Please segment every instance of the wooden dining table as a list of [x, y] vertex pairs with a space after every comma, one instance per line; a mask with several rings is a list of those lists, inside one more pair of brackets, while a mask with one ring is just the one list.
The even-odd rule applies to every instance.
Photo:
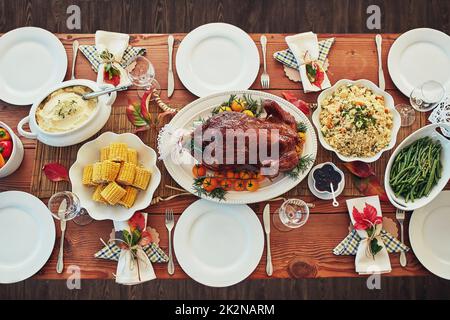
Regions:
[[[311, 193], [300, 197], [307, 202], [314, 204], [308, 222], [301, 228], [284, 233], [272, 227], [271, 240], [273, 270], [272, 278], [303, 278], [358, 277], [355, 268], [353, 256], [335, 256], [332, 249], [349, 234], [349, 218], [345, 200], [351, 196], [342, 196], [338, 198], [340, 205], [333, 208], [331, 201], [318, 200]], [[56, 220], [57, 240], [47, 264], [33, 277], [39, 279], [65, 279], [73, 275], [70, 266], [79, 267], [82, 279], [112, 279], [116, 269], [116, 262], [94, 258], [94, 254], [103, 246], [99, 238], [108, 239], [112, 228], [112, 221], [95, 221], [87, 226], [78, 226], [72, 222], [68, 223], [65, 241], [65, 271], [61, 274], [56, 273], [56, 264], [59, 247], [60, 227]], [[327, 72], [332, 84], [341, 79], [367, 79], [378, 84], [377, 54], [374, 35], [366, 34], [319, 34], [320, 39], [336, 37], [329, 55], [329, 68]], [[131, 46], [146, 47], [148, 57], [156, 67], [156, 77], [161, 86], [161, 97], [167, 103], [177, 108], [181, 108], [197, 98], [181, 84], [175, 69], [175, 91], [171, 98], [167, 98], [167, 80], [168, 58], [166, 34], [132, 34], [130, 41]], [[273, 53], [287, 48], [284, 38], [287, 34], [266, 34], [268, 41], [268, 72], [270, 76], [270, 90], [262, 90], [260, 82], [261, 70], [251, 89], [265, 91], [280, 97], [285, 90], [308, 102], [316, 102], [318, 93], [304, 93], [300, 83], [289, 80], [285, 75], [282, 64], [273, 59]], [[149, 215], [148, 224], [157, 230], [160, 236], [160, 246], [166, 251], [168, 246], [167, 232], [164, 223], [164, 213], [166, 208], [173, 208], [177, 220], [188, 205], [199, 199], [193, 195], [187, 195], [152, 205], [145, 210]], [[21, 137], [25, 150], [25, 156], [19, 169], [9, 177], [0, 180], [0, 191], [17, 190], [30, 192], [37, 142]], [[407, 267], [401, 267], [399, 263], [399, 254], [390, 254], [392, 272], [382, 276], [421, 276], [430, 274], [420, 263], [411, 249], [407, 254]], [[382, 55], [386, 81], [386, 91], [393, 97], [396, 104], [409, 102], [407, 97], [397, 90], [388, 73], [387, 60], [389, 49], [398, 35], [394, 34], [383, 34], [383, 50]], [[0, 101], [0, 119], [16, 131], [17, 123], [30, 112], [30, 106], [13, 106]], [[70, 66], [73, 58], [72, 41], [77, 40], [82, 44], [94, 44], [94, 34], [57, 34], [67, 51], [68, 67], [65, 79], [69, 79], [72, 70]], [[96, 80], [96, 75], [86, 58], [79, 52], [77, 60], [75, 74], [77, 78]], [[175, 273], [171, 276], [167, 273], [167, 264], [154, 264], [155, 273], [159, 279], [182, 279], [187, 277], [177, 262], [175, 256]], [[391, 153], [386, 151], [380, 160], [371, 165], [382, 183], [385, 172], [385, 164]], [[266, 258], [265, 252], [256, 270], [250, 275], [249, 279], [261, 279], [268, 278], [265, 270]], [[136, 95], [136, 89], [120, 92], [113, 108], [127, 103], [129, 97]], [[395, 222], [395, 209], [390, 203], [382, 202], [383, 215]], [[262, 211], [267, 202], [250, 205], [262, 223]], [[342, 163], [332, 152], [324, 151], [328, 158], [343, 169]], [[398, 135], [397, 144], [410, 133], [411, 128], [401, 128]], [[185, 34], [174, 34], [175, 41], [174, 58], [178, 47]], [[408, 225], [410, 214], [407, 214], [405, 229], [405, 244], [410, 245], [408, 237]], [[271, 214], [275, 214], [282, 201], [273, 201], [271, 205]], [[251, 34], [252, 38], [260, 50], [260, 34]], [[418, 128], [425, 124], [417, 121], [412, 128]], [[351, 179], [347, 179], [346, 184], [352, 184]]]

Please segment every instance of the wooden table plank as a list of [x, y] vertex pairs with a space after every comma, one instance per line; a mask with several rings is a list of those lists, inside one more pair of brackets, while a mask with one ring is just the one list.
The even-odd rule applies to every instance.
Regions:
[[[337, 208], [332, 207], [329, 202], [321, 201], [309, 196], [303, 198], [317, 206], [311, 210], [310, 221], [303, 227], [288, 233], [273, 230], [272, 243], [275, 278], [304, 277], [355, 277], [354, 266], [354, 257], [337, 257], [332, 254], [332, 249], [347, 235], [349, 219], [345, 206], [345, 197], [340, 197], [341, 205]], [[328, 73], [332, 83], [342, 78], [354, 79], [365, 78], [377, 82], [377, 62], [374, 35], [341, 35], [321, 34], [320, 39], [336, 37], [336, 41], [330, 53], [330, 67]], [[111, 221], [97, 221], [83, 228], [69, 222], [66, 243], [65, 265], [79, 265], [83, 278], [98, 279], [111, 278], [116, 266], [114, 262], [98, 260], [93, 257], [94, 252], [101, 248], [100, 238], [107, 239], [112, 227]], [[131, 35], [131, 45], [146, 47], [149, 56], [156, 68], [157, 79], [161, 82], [163, 99], [176, 107], [181, 107], [197, 98], [183, 88], [179, 78], [175, 76], [175, 93], [171, 99], [167, 99], [167, 81], [166, 77], [167, 63], [166, 35], [154, 34], [150, 35]], [[314, 103], [318, 94], [304, 94], [301, 90], [301, 85], [292, 82], [285, 77], [282, 65], [270, 57], [274, 52], [285, 49], [284, 34], [268, 34], [268, 66], [273, 88], [267, 91], [280, 96], [283, 91], [293, 92], [306, 101]], [[31, 173], [36, 145], [34, 141], [21, 138], [25, 146], [25, 157], [21, 168], [13, 175], [0, 181], [0, 191], [9, 190], [29, 190]], [[147, 210], [151, 213], [149, 223], [160, 232], [162, 248], [167, 248], [167, 237], [163, 222], [164, 208], [171, 206], [178, 215], [191, 203], [195, 201], [195, 197], [189, 196], [153, 206]], [[388, 276], [412, 276], [429, 274], [418, 262], [411, 251], [408, 255], [408, 268], [401, 268], [398, 264], [398, 255], [391, 255], [393, 270]], [[15, 129], [16, 123], [28, 113], [29, 107], [12, 107], [0, 101], [0, 119]], [[72, 40], [77, 39], [83, 44], [94, 44], [94, 35], [60, 34], [59, 36], [67, 51], [69, 63], [72, 61]], [[58, 275], [55, 271], [57, 244], [49, 261], [43, 269], [35, 276], [39, 279], [58, 279], [67, 278], [69, 274]], [[76, 73], [77, 77], [95, 80], [96, 76], [84, 57], [78, 57]], [[396, 103], [409, 101], [394, 86], [384, 64], [387, 91], [393, 96]], [[398, 35], [386, 33], [383, 37], [383, 60], [386, 65], [388, 49]], [[250, 278], [265, 278], [265, 256]], [[132, 90], [126, 93], [120, 93], [115, 105], [126, 105], [128, 97], [137, 93]], [[166, 265], [154, 265], [159, 278], [169, 278], [166, 272]], [[389, 204], [383, 204], [383, 212], [388, 217], [393, 218], [394, 208]], [[250, 205], [260, 216], [265, 203]], [[186, 277], [177, 264], [174, 278], [181, 279]], [[383, 177], [384, 168], [374, 164], [378, 176]], [[177, 49], [184, 34], [175, 34]], [[251, 89], [260, 89], [259, 76]], [[250, 35], [259, 45], [259, 33]], [[399, 132], [398, 141], [403, 139], [406, 131]], [[280, 204], [278, 202], [271, 206], [274, 213]], [[297, 264], [291, 265], [292, 259], [297, 259]], [[382, 156], [387, 157], [389, 152]]]

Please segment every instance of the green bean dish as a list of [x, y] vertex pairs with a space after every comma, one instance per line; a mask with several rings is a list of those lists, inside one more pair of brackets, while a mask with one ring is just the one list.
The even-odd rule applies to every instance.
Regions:
[[389, 181], [391, 188], [397, 197], [403, 197], [407, 203], [415, 200], [429, 195], [432, 189], [437, 183], [441, 176], [442, 172], [442, 165], [440, 160], [442, 147], [439, 141], [434, 141], [427, 136], [416, 141], [410, 145], [402, 149], [395, 158], [391, 169]]

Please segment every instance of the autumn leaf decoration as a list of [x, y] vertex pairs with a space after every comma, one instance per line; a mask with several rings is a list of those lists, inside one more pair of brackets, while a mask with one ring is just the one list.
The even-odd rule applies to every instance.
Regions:
[[310, 113], [310, 108], [308, 103], [300, 99], [294, 95], [288, 92], [282, 92], [282, 94], [284, 98], [295, 106], [306, 115], [308, 116]]
[[377, 215], [377, 211], [376, 208], [366, 203], [364, 208], [361, 213], [356, 207], [353, 207], [352, 214], [353, 218], [355, 222], [353, 227], [357, 230], [363, 230], [367, 232], [369, 244], [367, 247], [368, 249], [368, 254], [374, 258], [375, 256], [383, 247], [378, 244], [378, 240], [374, 237], [376, 237], [376, 226], [382, 223], [382, 217]]
[[352, 177], [353, 183], [358, 190], [363, 194], [367, 196], [378, 196], [381, 201], [387, 202], [388, 198], [386, 193], [380, 182], [376, 176], [374, 170], [366, 163], [359, 161], [353, 161], [355, 162], [344, 163], [344, 166], [352, 173]]
[[58, 163], [49, 163], [44, 165], [42, 169], [47, 178], [53, 182], [65, 181], [69, 181], [68, 172], [66, 168], [62, 165]]
[[320, 63], [316, 61], [311, 61], [305, 65], [307, 77], [311, 84], [316, 86], [320, 89], [322, 89], [322, 84], [325, 78], [325, 73]]

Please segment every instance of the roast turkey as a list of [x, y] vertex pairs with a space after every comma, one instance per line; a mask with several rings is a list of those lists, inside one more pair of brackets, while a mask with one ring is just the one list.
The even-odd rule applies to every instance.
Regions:
[[[249, 116], [244, 113], [227, 111], [216, 114], [197, 127], [191, 134], [191, 138], [195, 141], [192, 145], [191, 153], [201, 163], [213, 170], [227, 170], [232, 169], [236, 170], [247, 169], [256, 169], [264, 167], [276, 168], [275, 176], [280, 172], [292, 170], [298, 164], [299, 155], [296, 150], [299, 140], [295, 118], [290, 114], [282, 109], [275, 101], [265, 100], [262, 105], [267, 115], [264, 119]], [[263, 147], [267, 149], [266, 153], [268, 157], [261, 157], [259, 150]], [[278, 156], [272, 157], [275, 152], [278, 147]], [[222, 139], [218, 139], [216, 135], [221, 135]], [[238, 143], [240, 137], [242, 142]]]

